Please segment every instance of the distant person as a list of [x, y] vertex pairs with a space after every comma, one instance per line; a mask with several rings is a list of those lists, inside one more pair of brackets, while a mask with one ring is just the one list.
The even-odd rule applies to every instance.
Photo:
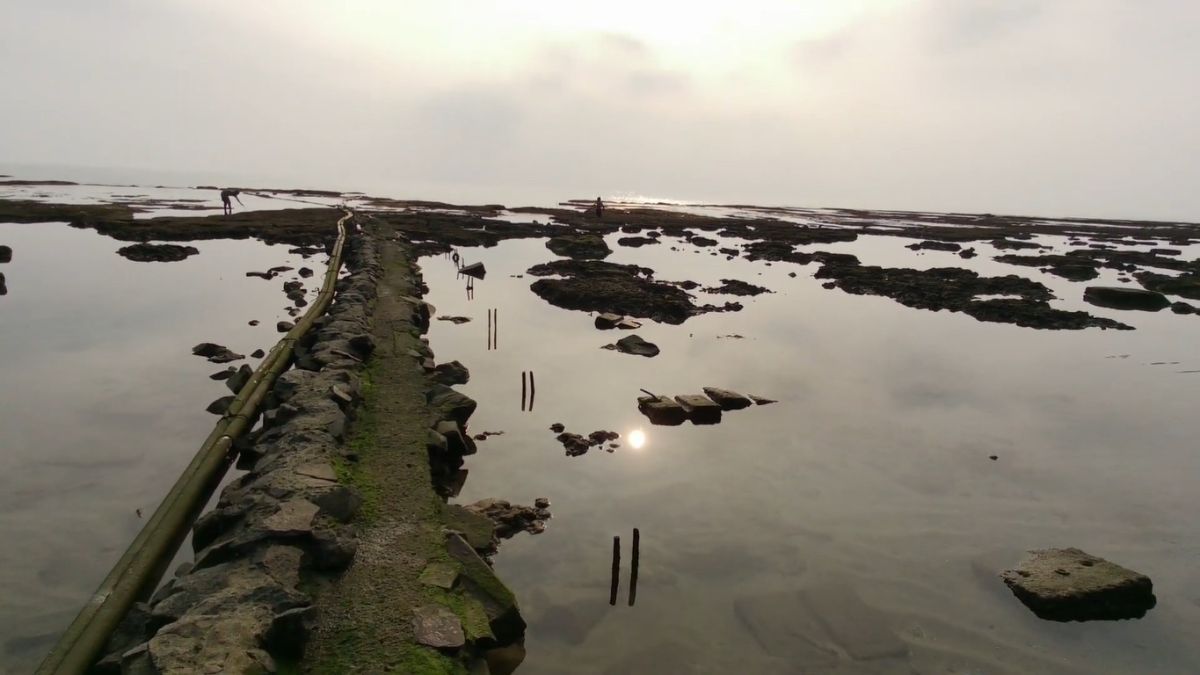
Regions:
[[595, 200], [595, 207], [596, 215], [598, 219], [603, 217], [604, 205], [600, 197]]
[[240, 190], [230, 189], [222, 189], [220, 195], [223, 205], [223, 211], [224, 215], [230, 215], [232, 212], [232, 207], [230, 198], [236, 199], [240, 205], [244, 206], [239, 197]]

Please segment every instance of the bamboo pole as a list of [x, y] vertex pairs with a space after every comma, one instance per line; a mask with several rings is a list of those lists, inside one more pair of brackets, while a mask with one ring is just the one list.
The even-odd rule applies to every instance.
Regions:
[[100, 656], [109, 638], [132, 605], [152, 591], [184, 539], [195, 517], [205, 504], [229, 465], [233, 441], [253, 425], [259, 408], [278, 376], [288, 367], [296, 344], [311, 328], [317, 317], [322, 316], [332, 300], [345, 242], [346, 222], [353, 215], [349, 210], [337, 223], [338, 234], [320, 293], [300, 320], [272, 349], [237, 395], [195, 456], [134, 540], [40, 665], [36, 675], [64, 674], [79, 675], [87, 672]]

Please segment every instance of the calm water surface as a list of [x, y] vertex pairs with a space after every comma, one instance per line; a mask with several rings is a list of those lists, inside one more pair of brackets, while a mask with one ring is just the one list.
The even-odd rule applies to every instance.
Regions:
[[[649, 322], [635, 332], [663, 349], [653, 360], [599, 349], [622, 334], [596, 330], [588, 313], [555, 309], [529, 291], [528, 266], [555, 258], [538, 240], [461, 251], [468, 262], [485, 261], [489, 272], [469, 300], [450, 260], [432, 256], [421, 263], [438, 313], [473, 317], [466, 325], [434, 321], [430, 341], [440, 361], [460, 360], [472, 370], [470, 383], [460, 388], [480, 402], [470, 431], [505, 431], [481, 443], [460, 502], [495, 496], [523, 503], [549, 496], [554, 518], [541, 536], [520, 535], [502, 545], [496, 568], [517, 592], [530, 625], [524, 673], [1098, 673], [1191, 673], [1200, 671], [1200, 533], [1193, 516], [1200, 508], [1197, 398], [1200, 364], [1200, 317], [1105, 310], [1082, 303], [1083, 284], [991, 261], [996, 249], [975, 243], [979, 258], [906, 250], [908, 240], [880, 237], [812, 249], [854, 252], [867, 264], [968, 267], [989, 274], [1019, 273], [1052, 287], [1063, 309], [1084, 309], [1135, 325], [1136, 331], [1043, 331], [979, 322], [965, 315], [909, 309], [890, 300], [823, 289], [812, 267], [719, 258], [675, 240], [638, 249], [618, 247], [608, 260], [652, 266], [658, 278], [715, 284], [732, 277], [768, 287], [775, 293], [744, 300], [743, 312], [700, 316], [676, 327]], [[1076, 546], [1152, 576], [1159, 603], [1143, 620], [1062, 624], [1037, 620], [996, 577], [1032, 548]], [[807, 669], [769, 652], [734, 606], [803, 589], [826, 590], [825, 617], [780, 601], [793, 634], [843, 655], [824, 669]], [[719, 426], [651, 427], [636, 409], [639, 388], [670, 394], [699, 392], [706, 384], [778, 399], [778, 404], [727, 413]], [[646, 445], [567, 458], [548, 427], [556, 421], [581, 434], [600, 429], [646, 433]], [[870, 634], [890, 633], [907, 645], [908, 656], [853, 660]], [[630, 534], [641, 528], [641, 568], [636, 606], [626, 605]], [[612, 536], [624, 542], [621, 601], [608, 606]], [[537, 396], [532, 413], [519, 407], [522, 370], [536, 372]], [[499, 349], [486, 350], [486, 311], [499, 310]], [[863, 634], [831, 638], [820, 621], [855, 625]], [[1096, 283], [1120, 283], [1107, 269]], [[734, 298], [701, 295], [701, 302]]]
[[93, 591], [189, 461], [217, 419], [203, 409], [228, 390], [206, 376], [224, 368], [190, 354], [191, 347], [201, 341], [219, 342], [244, 355], [276, 343], [275, 321], [287, 319], [282, 284], [291, 273], [267, 282], [244, 274], [278, 265], [307, 266], [322, 274], [324, 260], [287, 254], [287, 247], [231, 240], [192, 243], [201, 253], [177, 263], [136, 263], [118, 256], [115, 249], [128, 244], [58, 223], [0, 225], [0, 243], [13, 247], [13, 262], [1, 265], [10, 293], [0, 297], [0, 537], [0, 660], [0, 672], [29, 673]]

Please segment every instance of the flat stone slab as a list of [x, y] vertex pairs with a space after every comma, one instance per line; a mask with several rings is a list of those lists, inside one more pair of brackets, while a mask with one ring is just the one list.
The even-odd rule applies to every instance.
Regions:
[[465, 644], [465, 636], [461, 622], [457, 616], [447, 608], [439, 605], [426, 605], [413, 609], [413, 617], [412, 621], [414, 636], [417, 642], [435, 648], [459, 648]]
[[645, 396], [638, 399], [639, 411], [648, 417], [652, 424], [659, 425], [674, 426], [682, 424], [687, 418], [687, 414], [681, 405], [666, 396], [655, 397]]
[[1126, 310], [1159, 311], [1168, 307], [1171, 303], [1163, 294], [1153, 291], [1134, 288], [1093, 286], [1085, 289], [1084, 300], [1091, 304], [1103, 307]]
[[266, 530], [275, 534], [296, 535], [311, 532], [313, 520], [319, 511], [319, 507], [306, 499], [294, 499], [283, 503], [278, 511], [262, 521], [262, 527]]
[[746, 396], [732, 391], [714, 387], [704, 387], [703, 390], [707, 396], [724, 410], [737, 410], [746, 408], [752, 405], [751, 399]]
[[682, 407], [690, 421], [694, 424], [715, 424], [721, 422], [722, 410], [721, 406], [704, 395], [698, 394], [675, 395], [674, 400]]
[[1141, 617], [1156, 604], [1151, 580], [1146, 576], [1075, 548], [1030, 550], [1030, 556], [1014, 569], [1003, 572], [1000, 576], [1016, 596], [1040, 618], [1061, 621], [1115, 620]]
[[419, 577], [419, 581], [422, 583], [442, 588], [447, 590], [452, 589], [459, 576], [459, 570], [457, 566], [449, 563], [430, 563], [422, 572]]
[[333, 468], [330, 464], [322, 462], [305, 465], [295, 469], [293, 472], [299, 475], [324, 481], [337, 482], [337, 476]]

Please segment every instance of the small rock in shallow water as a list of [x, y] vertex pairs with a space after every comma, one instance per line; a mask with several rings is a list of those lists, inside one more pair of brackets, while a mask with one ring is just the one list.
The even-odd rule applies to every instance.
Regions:
[[465, 275], [480, 279], [484, 278], [486, 274], [486, 270], [483, 263], [473, 263], [475, 264], [468, 265], [459, 269], [459, 273]]
[[1016, 596], [1040, 618], [1058, 621], [1110, 620], [1140, 618], [1156, 604], [1151, 580], [1146, 576], [1074, 548], [1036, 550], [1016, 568], [1005, 572], [1000, 576]]
[[4, 245], [0, 245], [0, 263], [6, 263], [11, 262], [12, 258], [12, 251], [11, 247]]
[[446, 316], [445, 315], [436, 317], [437, 320], [442, 321], [447, 321], [451, 322], [455, 324], [460, 324], [465, 323], [471, 321], [470, 317], [458, 316]]
[[226, 370], [219, 371], [209, 376], [212, 380], [226, 380], [233, 376], [238, 371], [231, 366], [224, 369]]
[[749, 398], [757, 405], [767, 405], [772, 404], [778, 401], [771, 399], [753, 395], [750, 395]]
[[564, 432], [559, 434], [556, 438], [563, 446], [566, 451], [567, 456], [573, 457], [582, 455], [587, 453], [591, 446], [588, 440], [578, 434]]
[[549, 428], [552, 432], [557, 433], [561, 433], [565, 430], [565, 426], [561, 423], [553, 423]]
[[703, 390], [707, 396], [720, 406], [724, 410], [739, 410], [750, 406], [752, 403], [751, 399], [738, 393], [723, 389], [714, 387], [704, 387]]
[[298, 272], [301, 277], [306, 278], [313, 276], [313, 270], [309, 268], [305, 267], [301, 267]]
[[550, 500], [544, 497], [536, 498], [534, 502], [535, 508], [542, 509], [547, 509], [550, 505]]
[[257, 320], [250, 320], [247, 325], [253, 326], [257, 326], [261, 323]]
[[284, 321], [278, 321], [276, 327], [278, 332], [282, 333], [286, 333], [294, 328], [294, 324], [292, 322]]
[[657, 356], [660, 352], [659, 348], [654, 344], [646, 341], [636, 334], [624, 337], [617, 341], [615, 345], [616, 350], [628, 354], [637, 355], [645, 357], [652, 357]]
[[668, 397], [664, 396], [653, 397], [649, 396], [638, 397], [638, 409], [650, 420], [652, 424], [659, 425], [674, 426], [682, 424], [687, 418], [687, 414], [681, 405]]
[[599, 313], [595, 319], [595, 327], [601, 329], [610, 329], [616, 327], [623, 319], [623, 317], [617, 314], [609, 313]]
[[249, 355], [253, 358], [262, 358], [266, 355], [263, 349], [258, 349], [253, 352]]
[[675, 401], [682, 407], [688, 418], [694, 424], [715, 424], [721, 422], [722, 412], [722, 407], [704, 395], [695, 394], [685, 395], [674, 396]]
[[220, 364], [227, 363], [245, 358], [244, 355], [238, 354], [234, 352], [226, 347], [212, 343], [202, 343], [193, 347], [192, 354], [207, 358], [210, 362]]
[[224, 415], [230, 405], [234, 400], [235, 396], [224, 396], [210, 403], [206, 410], [209, 413], [220, 415]]

